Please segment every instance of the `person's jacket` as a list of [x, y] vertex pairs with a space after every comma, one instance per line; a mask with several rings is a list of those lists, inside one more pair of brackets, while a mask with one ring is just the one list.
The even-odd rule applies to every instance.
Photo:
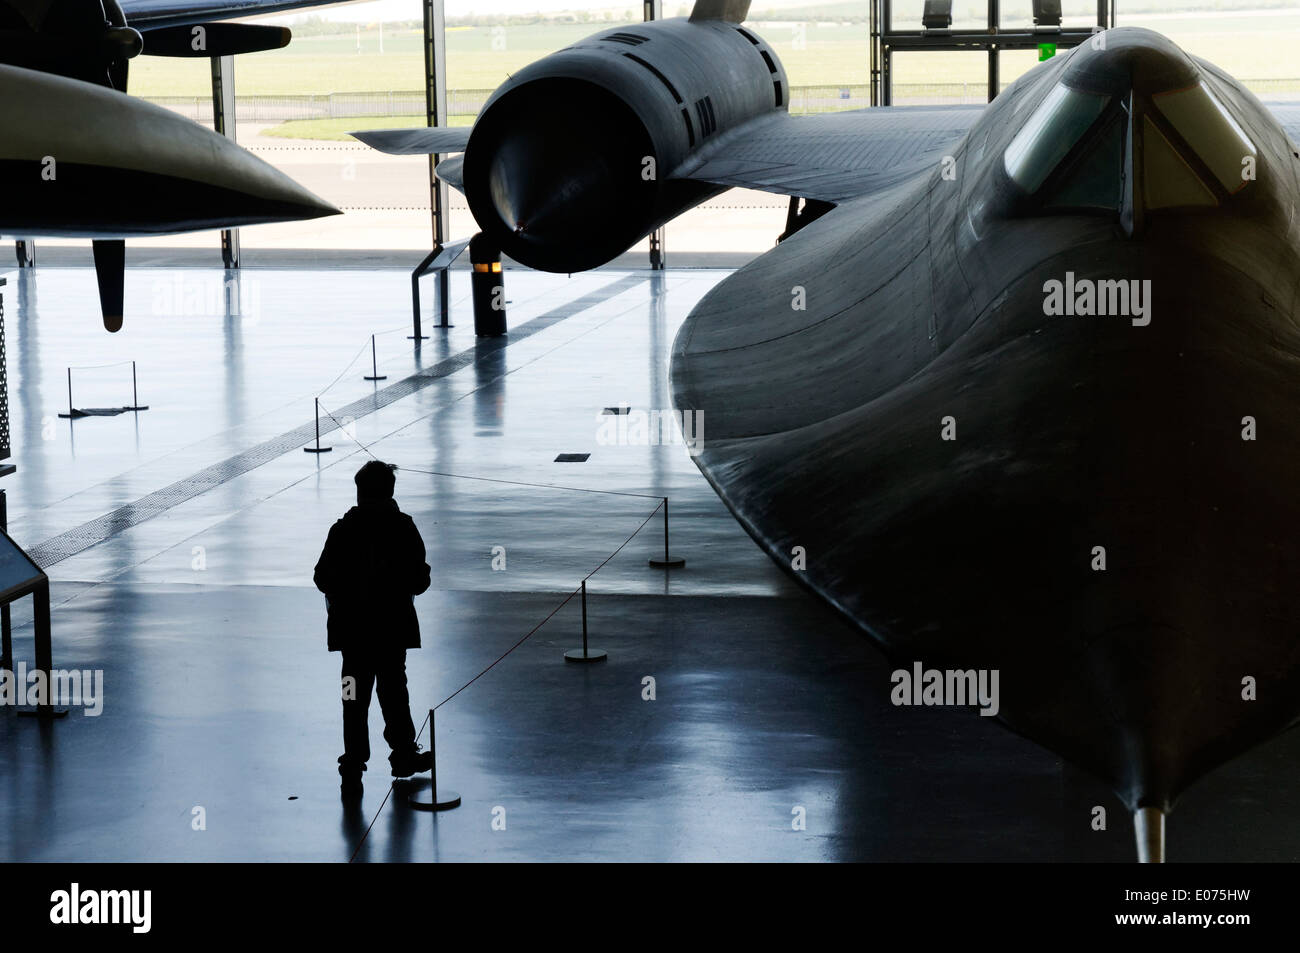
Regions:
[[332, 526], [314, 573], [314, 583], [325, 595], [328, 606], [328, 650], [420, 648], [420, 632], [412, 597], [429, 589], [431, 576], [422, 538], [411, 517], [400, 511], [394, 499], [380, 502], [365, 502], [352, 508]]

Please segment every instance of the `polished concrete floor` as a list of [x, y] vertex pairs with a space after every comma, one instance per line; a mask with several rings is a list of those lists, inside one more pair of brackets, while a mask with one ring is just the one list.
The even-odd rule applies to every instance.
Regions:
[[[100, 330], [90, 270], [49, 268], [10, 277], [4, 293], [15, 474], [6, 478], [11, 534], [46, 565], [53, 581], [55, 666], [104, 671], [104, 713], [43, 723], [0, 710], [0, 858], [7, 860], [1129, 860], [1130, 824], [1112, 795], [1050, 754], [967, 712], [891, 707], [888, 668], [867, 642], [780, 573], [730, 517], [679, 445], [611, 445], [602, 439], [605, 408], [668, 409], [667, 356], [677, 327], [722, 271], [598, 272], [572, 277], [509, 273], [510, 337], [476, 345], [468, 312], [468, 275], [453, 275], [454, 327], [412, 346], [407, 273], [400, 270], [247, 270], [240, 281], [241, 315], [224, 313], [221, 271], [139, 269], [128, 274], [126, 330], [112, 338]], [[414, 812], [389, 790], [377, 705], [372, 713], [373, 768], [360, 804], [341, 803], [333, 763], [339, 751], [338, 656], [325, 652], [324, 606], [309, 577], [328, 527], [353, 501], [352, 472], [368, 457], [365, 448], [400, 467], [397, 498], [425, 535], [434, 587], [416, 601], [426, 644], [408, 663], [416, 722], [534, 629], [531, 637], [437, 712], [440, 785], [460, 791], [464, 805], [437, 817]], [[1225, 767], [1192, 789], [1170, 819], [1170, 859], [1294, 860], [1300, 857], [1300, 737], [1285, 736]], [[600, 666], [565, 665], [562, 652], [580, 644], [579, 580], [609, 559], [587, 583], [591, 644], [610, 653]], [[65, 420], [69, 366], [76, 408], [129, 405], [133, 359], [145, 412]], [[654, 498], [671, 497], [672, 548], [688, 565], [668, 573], [646, 566], [664, 545]], [[326, 455], [307, 454], [315, 398], [344, 425], [325, 417]], [[15, 608], [17, 658], [32, 661], [30, 606]], [[1094, 804], [1111, 812], [1107, 831], [1090, 829]], [[382, 381], [369, 382], [371, 332]], [[591, 454], [585, 463], [555, 463], [560, 453]]]

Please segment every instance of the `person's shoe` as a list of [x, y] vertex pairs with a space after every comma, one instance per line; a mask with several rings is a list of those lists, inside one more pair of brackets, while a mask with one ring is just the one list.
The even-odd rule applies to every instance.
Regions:
[[338, 768], [341, 778], [340, 791], [343, 798], [353, 798], [361, 796], [363, 789], [362, 776], [366, 768], [365, 764], [358, 767], [341, 763]]
[[406, 778], [418, 773], [429, 771], [433, 768], [433, 753], [429, 751], [421, 751], [413, 750], [400, 756], [390, 757], [391, 773], [394, 778]]

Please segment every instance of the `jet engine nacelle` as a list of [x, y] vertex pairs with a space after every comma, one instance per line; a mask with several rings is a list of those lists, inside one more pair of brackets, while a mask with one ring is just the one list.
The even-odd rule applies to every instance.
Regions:
[[606, 30], [536, 62], [517, 73], [489, 98], [475, 125], [464, 154], [462, 177], [468, 204], [481, 229], [509, 256], [533, 269], [570, 273], [602, 265], [661, 225], [722, 189], [707, 184], [671, 179], [671, 173], [697, 151], [711, 147], [737, 126], [788, 107], [788, 84], [781, 64], [767, 43], [747, 29], [726, 21], [678, 18]]

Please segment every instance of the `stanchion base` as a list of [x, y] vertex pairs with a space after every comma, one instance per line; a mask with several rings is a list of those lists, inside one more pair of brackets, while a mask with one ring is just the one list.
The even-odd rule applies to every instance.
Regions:
[[657, 568], [679, 568], [685, 566], [685, 559], [679, 557], [669, 556], [665, 558], [651, 558], [649, 561], [649, 566]]
[[603, 661], [608, 657], [606, 651], [595, 649], [589, 649], [584, 653], [583, 649], [579, 648], [565, 652], [564, 656], [567, 662], [588, 663]]
[[408, 795], [408, 803], [413, 809], [432, 812], [438, 812], [452, 809], [461, 806], [461, 796], [457, 792], [439, 788], [436, 793], [431, 790], [427, 779], [421, 779], [425, 783], [407, 781], [397, 782], [406, 787], [419, 788]]
[[36, 705], [24, 705], [16, 708], [18, 717], [29, 717], [49, 719], [56, 719], [65, 717], [70, 713], [67, 709]]
[[368, 381], [378, 381], [387, 379], [387, 375], [379, 375], [377, 376], [367, 375], [362, 378]]
[[333, 447], [304, 447], [304, 452], [317, 454], [331, 452]]
[[146, 405], [141, 405], [139, 406], [125, 406], [121, 409], [124, 411], [130, 411], [135, 412], [148, 410], [150, 406]]
[[78, 409], [74, 408], [71, 413], [59, 413], [58, 417], [64, 419], [80, 419], [93, 416], [100, 417], [107, 417], [116, 416], [129, 410], [136, 409], [129, 407], [114, 407], [110, 408], [94, 408]]

